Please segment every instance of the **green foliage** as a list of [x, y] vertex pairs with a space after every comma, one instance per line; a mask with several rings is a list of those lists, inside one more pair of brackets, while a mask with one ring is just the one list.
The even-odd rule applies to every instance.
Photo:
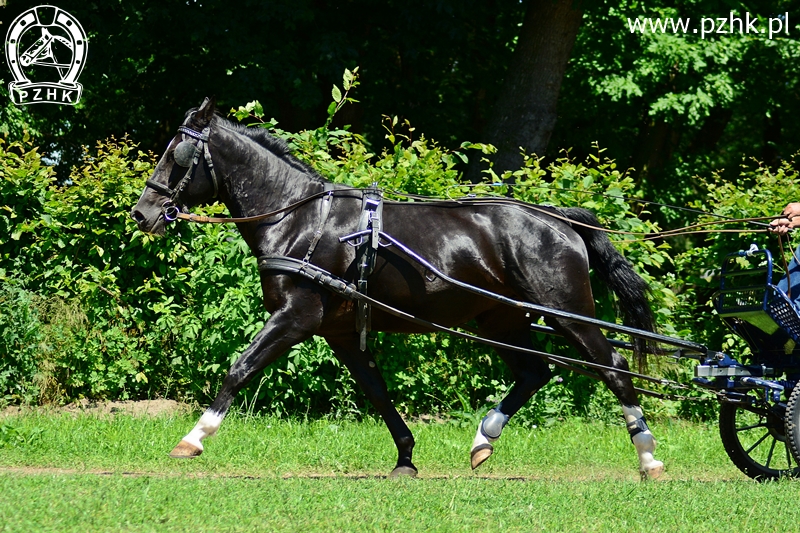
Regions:
[[[680, 279], [675, 279], [673, 286], [679, 294], [679, 308], [686, 310], [676, 316], [676, 320], [697, 339], [739, 354], [748, 352], [745, 344], [725, 329], [713, 310], [712, 296], [718, 287], [718, 275], [723, 258], [726, 254], [749, 248], [753, 242], [760, 248], [769, 248], [774, 255], [777, 269], [781, 269], [780, 248], [777, 237], [764, 231], [759, 227], [754, 225], [747, 229], [756, 233], [711, 233], [702, 247], [697, 247], [677, 255], [675, 259], [676, 269], [683, 274]], [[800, 175], [793, 160], [783, 162], [775, 171], [758, 162], [741, 165], [738, 180], [732, 182], [724, 180], [718, 172], [706, 177], [698, 176], [697, 183], [706, 193], [704, 199], [693, 202], [692, 207], [712, 212], [724, 217], [768, 217], [780, 213], [789, 199], [800, 198]], [[784, 246], [785, 261], [791, 260], [792, 247]], [[717, 217], [703, 216], [697, 221], [702, 222], [720, 221]]]
[[[224, 374], [268, 318], [261, 306], [255, 261], [234, 226], [177, 224], [161, 239], [140, 233], [128, 214], [153, 167], [154, 157], [125, 139], [99, 142], [64, 183], [58, 183], [36, 149], [26, 142], [0, 143], [0, 225], [8, 237], [0, 242], [2, 360], [0, 390], [4, 403], [64, 402], [78, 398], [138, 398], [162, 396], [205, 403], [214, 397]], [[231, 112], [286, 139], [296, 154], [328, 179], [358, 187], [375, 183], [401, 200], [405, 192], [448, 198], [467, 194], [513, 196], [526, 202], [590, 208], [606, 226], [622, 232], [611, 237], [652, 289], [651, 300], [662, 332], [736, 350], [742, 346], [725, 334], [706, 305], [714, 286], [703, 273], [718, 266], [724, 253], [743, 247], [726, 235], [710, 237], [707, 244], [677, 254], [666, 244], [640, 238], [660, 229], [635, 201], [636, 185], [629, 171], [622, 170], [597, 147], [582, 161], [566, 153], [552, 161], [526, 156], [521, 169], [498, 176], [490, 170], [483, 184], [463, 184], [456, 166], [465, 159], [492, 152], [491, 146], [463, 142], [459, 150], [448, 150], [416, 132], [408, 121], [386, 116], [383, 125], [389, 147], [375, 154], [359, 134], [334, 126], [336, 114], [358, 84], [358, 70], [346, 71], [323, 127], [292, 133], [279, 129], [275, 120], [265, 120], [263, 106], [254, 101]], [[440, 334], [406, 336], [374, 333], [370, 342], [398, 409], [409, 415], [450, 412], [472, 425], [474, 414], [497, 402], [511, 388], [511, 377], [493, 353], [482, 345]], [[314, 338], [284, 354], [240, 395], [241, 407], [249, 413], [264, 409], [280, 415], [302, 412], [352, 416], [369, 408], [322, 338]], [[718, 214], [736, 216], [777, 212], [786, 195], [797, 195], [797, 173], [788, 162], [775, 173], [764, 167], [744, 168], [737, 185], [715, 176], [696, 179]], [[604, 386], [588, 378], [557, 369], [556, 376], [517, 416], [528, 425], [549, 424], [574, 414], [609, 420], [616, 402]], [[679, 404], [676, 408], [655, 401], [647, 406], [656, 412], [704, 418], [713, 415], [713, 403]], [[536, 333], [535, 342], [540, 350], [574, 357], [578, 354], [559, 340]], [[610, 321], [619, 320], [603, 286], [595, 286], [597, 317]], [[690, 378], [690, 366], [649, 369], [685, 383]], [[213, 204], [206, 211], [219, 214], [225, 208]], [[665, 275], [667, 269], [686, 274]]]
[[32, 138], [39, 142], [43, 137], [41, 129], [46, 127], [46, 122], [39, 116], [32, 112], [25, 106], [17, 106], [11, 100], [8, 90], [8, 79], [4, 80], [0, 78], [0, 135], [15, 140], [22, 140], [26, 141]]
[[[595, 2], [586, 4], [584, 18], [565, 77], [559, 102], [559, 121], [550, 144], [555, 148], [572, 146], [581, 153], [597, 139], [622, 166], [635, 168], [634, 176], [649, 199], [684, 206], [704, 193], [693, 177], [718, 172], [727, 180], [736, 181], [741, 157], [756, 157], [774, 169], [797, 150], [798, 126], [794, 118], [800, 109], [797, 87], [800, 46], [795, 29], [768, 39], [769, 35], [738, 30], [736, 19], [757, 19], [757, 30], [768, 29], [768, 19], [792, 11], [793, 5], [787, 1], [772, 2], [724, 3], [705, 0], [682, 0], [678, 2], [624, 0], [617, 2]], [[667, 23], [667, 31], [630, 31], [633, 21]], [[663, 209], [659, 219], [677, 225], [689, 221], [683, 213]], [[712, 19], [721, 33], [704, 34], [700, 31], [702, 18]], [[674, 31], [668, 22], [682, 18], [688, 25], [687, 31]], [[724, 18], [727, 24], [721, 27], [718, 18]]]
[[0, 315], [0, 395], [0, 401], [5, 402], [21, 401], [27, 403], [35, 401], [40, 392], [37, 383], [38, 368], [36, 357], [42, 337], [37, 311], [33, 303], [35, 295], [21, 288], [16, 283], [6, 282], [0, 288], [0, 307], [3, 311]]
[[[11, 237], [0, 245], [5, 284], [36, 292], [36, 298], [4, 295], [7, 303], [22, 319], [14, 321], [17, 330], [29, 322], [36, 335], [21, 336], [9, 350], [11, 360], [27, 361], [16, 365], [16, 372], [26, 376], [13, 386], [20, 387], [41, 375], [58, 384], [57, 390], [29, 392], [38, 401], [64, 401], [76, 398], [133, 398], [171, 394], [187, 399], [212, 395], [223, 370], [258, 326], [249, 322], [258, 315], [260, 304], [252, 288], [256, 282], [252, 259], [247, 259], [241, 240], [231, 240], [235, 230], [225, 227], [181, 228], [181, 232], [160, 240], [140, 233], [128, 214], [152, 169], [153, 156], [137, 151], [128, 140], [99, 142], [95, 156], [87, 153], [81, 166], [75, 168], [65, 185], [56, 184], [51, 171], [42, 165], [37, 151], [15, 142], [3, 154], [3, 202], [0, 224], [8, 228]], [[3, 394], [13, 400], [32, 400], [4, 387]]]

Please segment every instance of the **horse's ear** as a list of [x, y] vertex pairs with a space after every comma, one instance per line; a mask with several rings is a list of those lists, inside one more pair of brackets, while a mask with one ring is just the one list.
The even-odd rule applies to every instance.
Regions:
[[198, 127], [203, 128], [209, 124], [214, 115], [215, 109], [215, 96], [210, 98], [205, 98], [203, 102], [195, 114], [194, 113], [193, 121]]

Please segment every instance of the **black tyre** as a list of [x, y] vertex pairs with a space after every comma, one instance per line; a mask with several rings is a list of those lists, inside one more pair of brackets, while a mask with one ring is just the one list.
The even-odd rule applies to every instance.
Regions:
[[752, 391], [747, 394], [753, 403], [739, 403], [725, 402], [721, 403], [719, 423], [721, 439], [726, 452], [734, 464], [749, 477], [761, 481], [773, 480], [783, 477], [796, 477], [800, 475], [800, 468], [797, 460], [790, 450], [785, 431], [785, 417], [787, 410], [783, 403], [766, 403], [763, 399], [763, 391]]
[[788, 446], [795, 460], [800, 464], [800, 386], [795, 386], [787, 402], [785, 420], [785, 433]]

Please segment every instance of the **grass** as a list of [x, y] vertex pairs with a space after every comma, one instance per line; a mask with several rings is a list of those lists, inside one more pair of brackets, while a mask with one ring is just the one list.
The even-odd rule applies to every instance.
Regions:
[[724, 454], [715, 427], [674, 422], [653, 427], [659, 442], [658, 456], [668, 465], [665, 481], [639, 483], [635, 453], [623, 428], [573, 419], [549, 428], [524, 429], [507, 427], [493, 457], [474, 474], [468, 467], [468, 451], [475, 429], [454, 423], [412, 424], [417, 443], [415, 461], [421, 473], [417, 479], [385, 480], [395, 461], [394, 447], [384, 426], [376, 421], [282, 420], [265, 417], [228, 417], [218, 436], [207, 441], [206, 454], [192, 461], [170, 460], [166, 454], [194, 424], [195, 416], [150, 417], [28, 414], [0, 420], [0, 512], [0, 531], [440, 531], [707, 531], [712, 528], [739, 531], [792, 531], [800, 518], [795, 502], [799, 487], [796, 482], [756, 484], [739, 473]]

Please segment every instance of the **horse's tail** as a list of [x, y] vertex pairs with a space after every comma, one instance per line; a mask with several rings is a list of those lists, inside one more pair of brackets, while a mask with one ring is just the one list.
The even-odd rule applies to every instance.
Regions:
[[[593, 213], [581, 208], [562, 208], [558, 210], [575, 223], [571, 226], [583, 239], [588, 252], [590, 266], [600, 278], [617, 296], [625, 324], [631, 327], [651, 332], [655, 332], [655, 320], [647, 298], [649, 288], [645, 281], [637, 274], [630, 263], [616, 250], [605, 232], [594, 228], [602, 227]], [[634, 352], [641, 368], [644, 365], [646, 354], [655, 347], [643, 339], [636, 338], [634, 342]]]

